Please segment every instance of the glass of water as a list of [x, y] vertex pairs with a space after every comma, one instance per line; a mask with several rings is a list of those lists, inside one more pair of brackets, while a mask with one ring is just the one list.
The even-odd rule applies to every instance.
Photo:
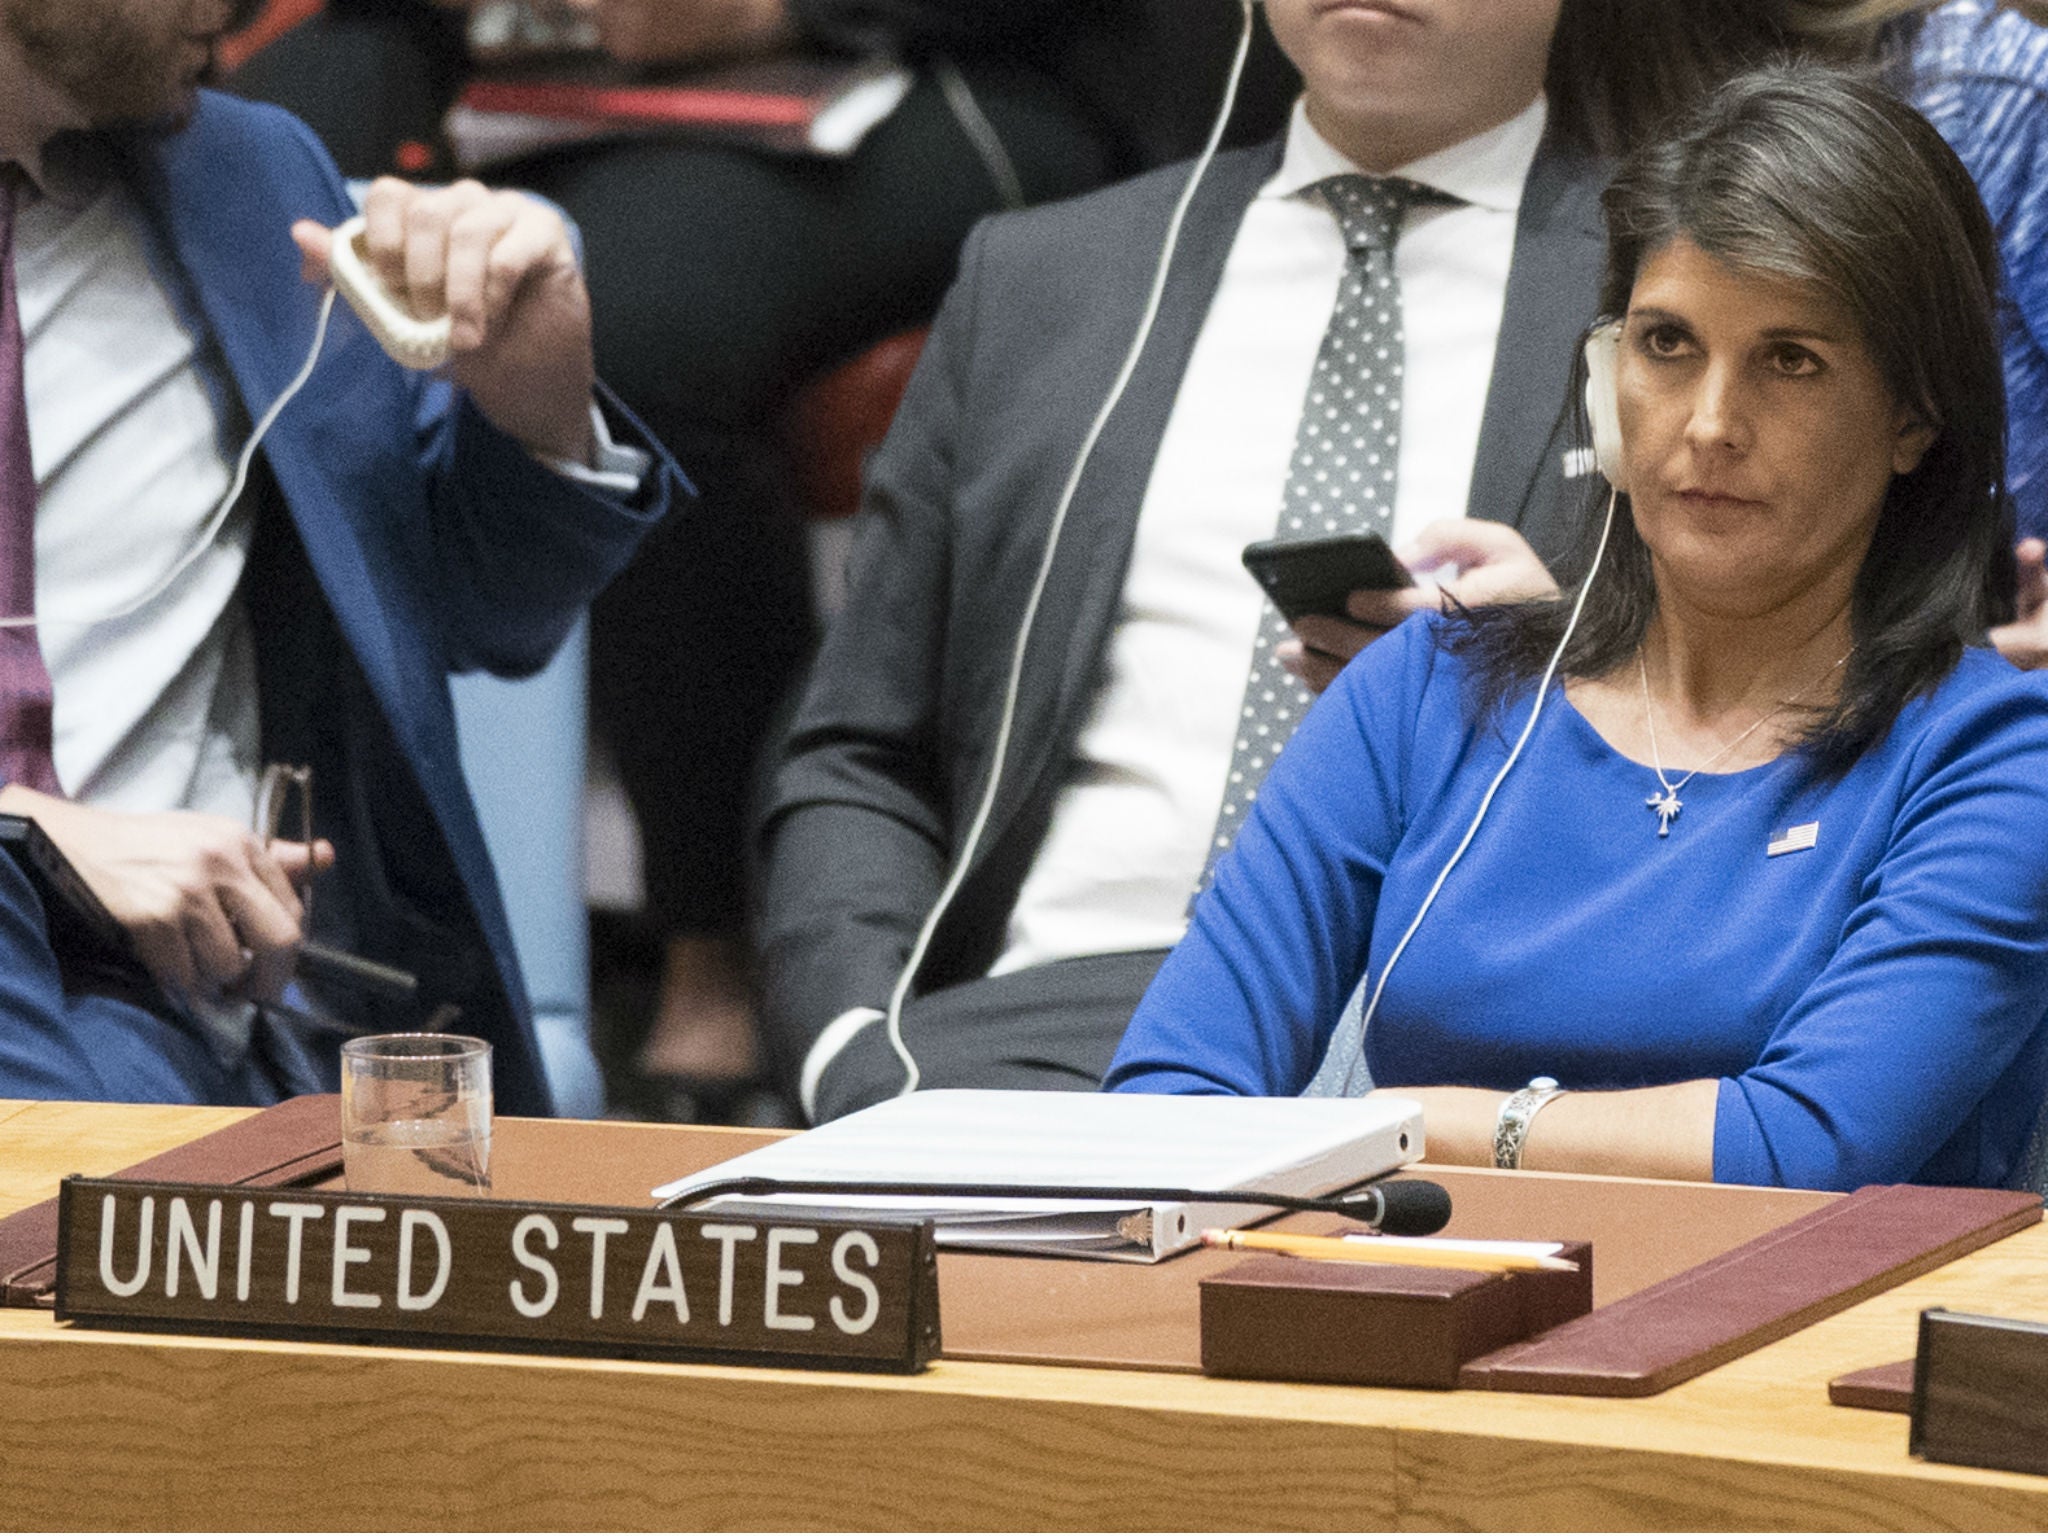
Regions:
[[432, 1196], [488, 1194], [492, 1113], [491, 1048], [484, 1040], [462, 1035], [418, 1033], [358, 1037], [343, 1043], [341, 1083], [343, 1113], [345, 1186], [352, 1192]]

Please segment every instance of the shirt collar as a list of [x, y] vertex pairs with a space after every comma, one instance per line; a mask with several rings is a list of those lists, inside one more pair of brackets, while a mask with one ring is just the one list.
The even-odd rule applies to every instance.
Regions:
[[0, 27], [0, 159], [14, 163], [26, 176], [31, 186], [42, 191], [46, 182], [45, 153], [47, 141], [53, 133], [81, 122], [76, 108], [61, 91], [31, 68], [20, 44], [5, 27]]
[[83, 132], [63, 132], [52, 138], [42, 149], [40, 175], [35, 179], [43, 196], [62, 207], [78, 210], [92, 205], [116, 178], [117, 163], [110, 144], [102, 135]]
[[[1518, 211], [1526, 179], [1547, 124], [1547, 101], [1540, 95], [1526, 109], [1500, 125], [1400, 167], [1391, 173], [1448, 194], [1466, 204], [1509, 214]], [[1304, 100], [1297, 100], [1290, 121], [1281, 167], [1261, 191], [1261, 198], [1294, 198], [1323, 179], [1340, 174], [1361, 174], [1359, 167], [1321, 135], [1307, 117]]]

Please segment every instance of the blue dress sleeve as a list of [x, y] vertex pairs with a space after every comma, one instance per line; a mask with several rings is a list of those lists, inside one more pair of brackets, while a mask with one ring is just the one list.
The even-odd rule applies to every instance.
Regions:
[[1109, 1090], [1278, 1096], [1300, 1093], [1319, 1063], [1341, 1010], [1364, 968], [1381, 882], [1405, 828], [1404, 783], [1419, 707], [1440, 658], [1435, 619], [1417, 617], [1378, 641], [1347, 668], [1303, 720], [1263, 782], [1244, 826], [1194, 910], [1188, 934], [1169, 957], [1135, 1014], [1104, 1084]]
[[[2024, 1053], [2040, 1054], [2048, 990], [2048, 687], [1979, 655], [1978, 684], [1917, 736], [1886, 850], [1868, 874], [1833, 956], [1778, 1024], [1754, 1067], [1721, 1082], [1715, 1129], [1714, 1175], [1717, 1181], [1840, 1189], [1917, 1179], [1945, 1183], [1944, 1163], [1967, 1171], [2010, 1159], [1996, 1147], [2019, 1144], [2038, 1105], [2038, 1095], [1998, 1094], [2001, 1078]], [[1982, 1146], [1950, 1146], [1959, 1136], [1980, 1138]], [[1936, 708], [1940, 695], [1907, 713]]]

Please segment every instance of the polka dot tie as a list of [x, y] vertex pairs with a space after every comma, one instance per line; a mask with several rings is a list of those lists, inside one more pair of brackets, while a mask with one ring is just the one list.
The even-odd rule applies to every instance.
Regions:
[[[1349, 258], [1307, 388], [1275, 537], [1285, 539], [1364, 531], [1392, 533], [1403, 378], [1403, 332], [1393, 249], [1406, 211], [1421, 201], [1443, 201], [1445, 195], [1403, 179], [1348, 174], [1319, 181], [1312, 190], [1330, 207], [1340, 226]], [[1237, 836], [1265, 774], [1315, 696], [1280, 666], [1275, 649], [1292, 631], [1270, 600], [1263, 607], [1223, 799], [1198, 892], [1208, 884], [1217, 861]]]

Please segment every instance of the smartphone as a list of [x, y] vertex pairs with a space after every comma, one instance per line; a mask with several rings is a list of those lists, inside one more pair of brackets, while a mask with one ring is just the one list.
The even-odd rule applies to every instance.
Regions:
[[1295, 539], [1258, 541], [1245, 547], [1240, 558], [1288, 622], [1310, 613], [1344, 617], [1346, 597], [1356, 590], [1394, 590], [1415, 585], [1415, 579], [1379, 534], [1360, 532]]
[[[33, 819], [0, 812], [0, 855], [12, 857], [35, 887], [43, 904], [48, 940], [66, 980], [78, 984], [113, 982], [154, 987], [126, 932], [60, 848]], [[420, 986], [412, 974], [309, 941], [301, 945], [294, 965], [297, 976], [353, 989], [394, 1003], [415, 1004]]]
[[0, 813], [0, 853], [13, 858], [36, 889], [43, 905], [48, 940], [67, 982], [78, 985], [110, 980], [148, 984], [148, 978], [123, 928], [61, 850], [32, 818]]

